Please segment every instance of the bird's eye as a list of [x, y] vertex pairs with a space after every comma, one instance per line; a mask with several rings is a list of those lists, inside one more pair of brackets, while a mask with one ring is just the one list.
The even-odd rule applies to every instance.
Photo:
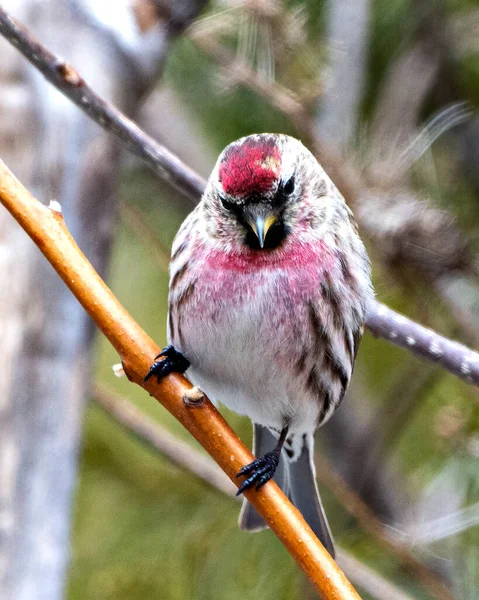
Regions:
[[222, 205], [225, 209], [229, 211], [233, 210], [234, 207], [234, 203], [226, 199], [225, 197], [221, 196], [220, 195], [220, 200]]
[[290, 195], [294, 192], [295, 186], [295, 184], [294, 177], [292, 177], [284, 184], [283, 191], [285, 195]]

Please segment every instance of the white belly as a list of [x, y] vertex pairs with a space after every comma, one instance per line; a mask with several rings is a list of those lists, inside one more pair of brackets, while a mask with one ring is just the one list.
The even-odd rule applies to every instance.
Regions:
[[280, 273], [277, 278], [268, 278], [258, 284], [253, 293], [246, 293], [240, 281], [235, 287], [235, 294], [221, 302], [215, 299], [216, 288], [208, 289], [204, 297], [209, 299], [200, 306], [193, 302], [185, 311], [181, 324], [181, 334], [171, 341], [192, 362], [187, 374], [188, 378], [202, 389], [215, 404], [222, 403], [238, 413], [247, 415], [256, 423], [280, 429], [288, 422], [292, 431], [309, 432], [315, 429], [320, 408], [319, 399], [310, 397], [295, 378], [292, 368], [298, 352], [309, 345], [309, 333], [304, 326], [304, 308], [301, 303], [295, 304], [285, 295]]

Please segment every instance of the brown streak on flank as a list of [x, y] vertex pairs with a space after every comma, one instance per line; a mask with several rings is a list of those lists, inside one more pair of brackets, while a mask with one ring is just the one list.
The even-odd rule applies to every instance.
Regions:
[[313, 367], [310, 372], [306, 383], [307, 387], [313, 396], [315, 396], [320, 406], [317, 422], [317, 426], [320, 425], [329, 411], [333, 401], [332, 395], [320, 378], [317, 368]]
[[309, 309], [309, 316], [311, 325], [316, 336], [316, 341], [314, 347], [314, 353], [319, 354], [322, 350], [323, 356], [323, 366], [331, 375], [339, 380], [344, 393], [349, 383], [349, 376], [346, 368], [335, 354], [333, 348], [331, 339], [326, 330], [322, 325], [314, 305], [310, 302]]
[[320, 406], [320, 410], [318, 415], [317, 426], [322, 423], [333, 402], [333, 399], [330, 392], [320, 378], [316, 367], [313, 367], [310, 372], [307, 381], [307, 386], [310, 391], [317, 399]]
[[315, 396], [321, 397], [323, 393], [323, 389], [320, 381], [318, 375], [315, 365], [311, 370], [308, 376], [306, 383], [307, 388], [309, 389], [311, 393]]
[[325, 351], [323, 360], [325, 368], [328, 369], [332, 377], [338, 379], [341, 385], [343, 392], [344, 393], [349, 383], [349, 376], [344, 365], [340, 361], [338, 357], [333, 354], [331, 347], [327, 347]]
[[182, 329], [182, 322], [181, 324], [182, 319], [180, 318], [178, 319], [177, 328], [177, 338], [180, 345], [182, 348], [184, 345], [184, 341]]
[[297, 375], [300, 375], [304, 373], [306, 366], [307, 359], [308, 355], [304, 350], [297, 361], [296, 360], [295, 367], [295, 371]]
[[183, 241], [176, 249], [172, 255], [171, 257], [171, 261], [177, 260], [176, 259], [187, 247], [187, 242], [185, 241]]
[[339, 298], [334, 290], [330, 275], [326, 273], [325, 277], [325, 281], [322, 287], [323, 289], [323, 295], [326, 294], [327, 301], [330, 304], [333, 317], [333, 324], [338, 330], [342, 328], [342, 322], [343, 324], [341, 305]]
[[308, 306], [308, 313], [313, 335], [315, 342], [314, 347], [315, 351], [319, 351], [321, 349], [321, 345], [318, 342], [318, 336], [322, 338], [322, 332], [324, 332], [324, 328], [322, 323], [318, 315], [316, 308], [313, 303], [310, 302]]
[[321, 281], [320, 284], [320, 289], [321, 295], [323, 299], [327, 299], [328, 294], [328, 290], [324, 281]]
[[171, 303], [169, 307], [169, 320], [170, 338], [172, 343], [174, 344], [175, 337], [175, 321], [177, 317], [177, 312], [176, 307], [175, 305]]
[[353, 335], [354, 343], [354, 361], [355, 361], [359, 347], [362, 338], [363, 332], [363, 328], [359, 328]]
[[186, 274], [189, 268], [189, 264], [187, 261], [180, 269], [176, 271], [172, 278], [170, 282], [170, 288], [171, 290], [175, 290], [175, 288], [184, 275]]
[[354, 288], [356, 283], [349, 266], [349, 263], [344, 253], [340, 252], [338, 256], [339, 263], [342, 276], [345, 283], [349, 286]]
[[176, 302], [176, 309], [178, 312], [183, 305], [183, 304], [187, 302], [190, 298], [194, 291], [196, 284], [196, 280], [189, 285], [189, 286], [185, 288], [179, 296]]
[[317, 421], [317, 427], [319, 427], [323, 422], [326, 416], [330, 410], [333, 400], [331, 395], [329, 391], [323, 387], [323, 400], [320, 411]]
[[352, 364], [354, 363], [355, 358], [357, 350], [357, 346], [356, 341], [349, 328], [345, 328], [343, 334], [344, 332], [344, 343], [347, 354]]
[[194, 292], [196, 281], [195, 281], [186, 288], [183, 291], [179, 296], [176, 302], [175, 311], [178, 316], [176, 326], [178, 339], [181, 345], [183, 345], [182, 324], [182, 317], [181, 310], [184, 304], [187, 303], [190, 298]]
[[321, 322], [314, 305], [310, 302], [309, 309], [309, 316], [311, 325], [315, 336], [314, 353], [317, 355], [322, 354], [322, 358], [323, 366], [333, 373], [337, 364], [337, 363], [334, 359], [334, 353], [332, 347], [332, 342], [327, 331]]

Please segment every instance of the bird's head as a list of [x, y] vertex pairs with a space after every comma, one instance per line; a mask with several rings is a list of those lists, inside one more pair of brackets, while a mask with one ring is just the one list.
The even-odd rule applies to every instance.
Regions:
[[220, 156], [210, 178], [205, 197], [205, 207], [216, 236], [225, 239], [234, 240], [256, 249], [271, 249], [280, 246], [298, 224], [314, 217], [320, 219], [323, 208], [310, 200], [324, 195], [328, 178], [311, 153], [297, 140], [289, 136], [276, 134], [256, 134], [239, 139], [227, 146]]

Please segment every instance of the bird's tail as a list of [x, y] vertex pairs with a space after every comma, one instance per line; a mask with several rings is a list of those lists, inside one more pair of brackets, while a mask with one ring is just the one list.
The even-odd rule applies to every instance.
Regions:
[[[311, 436], [305, 436], [305, 441], [298, 459], [292, 463], [283, 449], [281, 457], [274, 479], [291, 501], [299, 510], [308, 524], [334, 559], [334, 547], [330, 530], [322, 505], [316, 481], [315, 470], [313, 459], [313, 441]], [[239, 525], [241, 529], [251, 531], [258, 531], [267, 527], [266, 523], [249, 502], [245, 498], [239, 517]], [[254, 424], [253, 451], [255, 456], [260, 457], [274, 448], [277, 441], [275, 437], [267, 428]]]

